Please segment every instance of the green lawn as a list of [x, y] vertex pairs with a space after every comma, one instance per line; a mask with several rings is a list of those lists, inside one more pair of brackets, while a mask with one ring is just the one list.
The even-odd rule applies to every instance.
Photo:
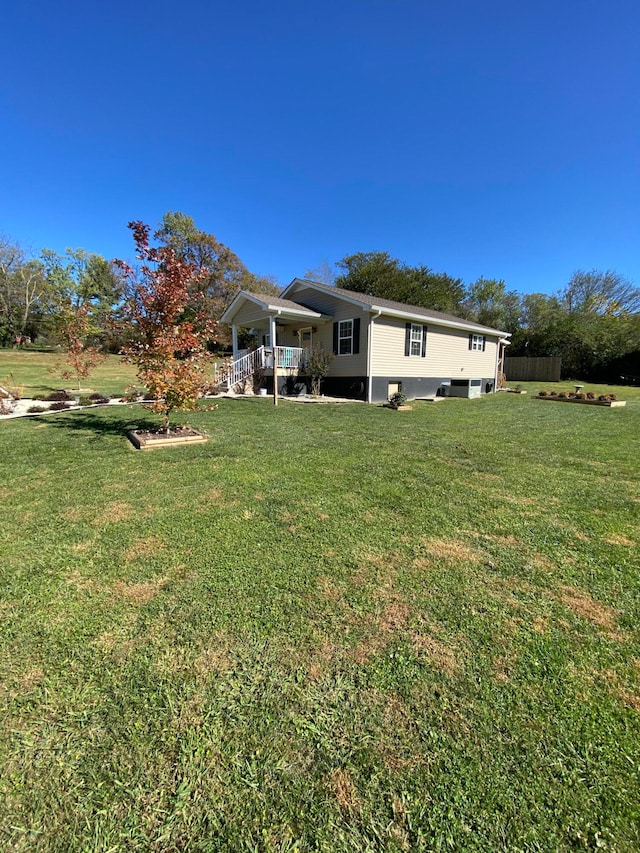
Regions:
[[530, 396], [503, 394], [415, 406], [401, 413], [362, 404], [310, 405], [256, 399], [220, 401], [218, 410], [188, 416], [211, 435], [208, 444], [146, 453], [134, 452], [123, 433], [151, 419], [141, 407], [117, 407], [0, 423], [0, 632], [0, 847], [7, 850], [90, 851], [639, 850], [640, 846], [640, 389], [614, 389], [628, 406], [612, 409], [533, 401]]
[[[64, 354], [13, 349], [0, 349], [0, 386], [18, 388], [24, 398], [36, 395], [45, 395], [52, 391], [64, 388], [74, 387], [74, 381], [61, 379], [61, 370], [67, 367], [64, 361]], [[137, 383], [134, 366], [123, 364], [120, 356], [110, 354], [105, 361], [97, 367], [88, 379], [83, 381], [83, 386], [109, 396], [121, 396], [127, 386]]]

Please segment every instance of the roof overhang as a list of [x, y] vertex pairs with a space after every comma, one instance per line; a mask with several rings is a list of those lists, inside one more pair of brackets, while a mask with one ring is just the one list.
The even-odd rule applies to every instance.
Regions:
[[403, 311], [373, 304], [369, 309], [371, 313], [381, 314], [407, 320], [413, 321], [427, 325], [432, 325], [450, 328], [456, 328], [467, 332], [471, 332], [487, 334], [498, 337], [509, 337], [511, 333], [486, 327], [478, 324], [461, 320], [453, 320], [431, 317], [409, 311]]
[[[320, 320], [324, 318], [322, 314], [302, 306], [291, 303], [287, 305], [277, 304], [265, 295], [263, 299], [260, 295], [249, 293], [245, 291], [240, 291], [220, 318], [221, 322], [232, 324], [237, 313], [247, 302], [254, 304], [264, 311], [265, 317], [275, 316], [281, 319], [294, 321], [305, 320]], [[285, 301], [278, 298], [279, 303]]]
[[[368, 299], [358, 299], [342, 292], [333, 294], [336, 299], [360, 307], [361, 309], [377, 316], [384, 315], [427, 325], [458, 329], [468, 332], [506, 338], [510, 337], [510, 333], [461, 319], [454, 319], [435, 317], [411, 311], [412, 306], [408, 305], [406, 310], [375, 304], [375, 296]], [[326, 293], [331, 293], [331, 286], [305, 279], [294, 278], [292, 282], [283, 290], [282, 297], [287, 298], [301, 288], [308, 287]]]

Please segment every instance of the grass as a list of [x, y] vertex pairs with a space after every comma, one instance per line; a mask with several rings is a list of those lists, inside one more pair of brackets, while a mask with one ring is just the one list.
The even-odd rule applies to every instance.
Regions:
[[[64, 354], [13, 349], [0, 349], [0, 385], [19, 389], [22, 397], [31, 397], [35, 395], [45, 395], [55, 390], [73, 387], [75, 382], [61, 379], [61, 371], [64, 367]], [[94, 370], [89, 378], [82, 383], [84, 387], [90, 388], [97, 392], [110, 396], [121, 396], [127, 386], [139, 384], [136, 379], [135, 368], [131, 365], [123, 364], [119, 356], [111, 355]]]
[[0, 532], [0, 706], [0, 844], [6, 850], [95, 851], [634, 850], [640, 849], [639, 469], [640, 389], [612, 389], [629, 402], [622, 410], [545, 404], [525, 396], [502, 394], [476, 399], [417, 404], [404, 414], [357, 404], [311, 406], [265, 400], [221, 400], [218, 410], [190, 415], [190, 422], [210, 433], [209, 444], [143, 454], [131, 450], [123, 434], [151, 417], [140, 407], [112, 408], [1, 423]]

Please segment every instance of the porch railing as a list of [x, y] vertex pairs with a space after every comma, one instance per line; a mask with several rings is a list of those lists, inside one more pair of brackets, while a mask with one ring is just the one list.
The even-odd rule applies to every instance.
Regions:
[[256, 350], [249, 352], [227, 365], [216, 370], [215, 377], [216, 383], [223, 384], [229, 389], [261, 370], [268, 369], [273, 369], [274, 361], [274, 351], [277, 358], [278, 369], [299, 369], [304, 363], [304, 348], [280, 346], [270, 347], [261, 346]]

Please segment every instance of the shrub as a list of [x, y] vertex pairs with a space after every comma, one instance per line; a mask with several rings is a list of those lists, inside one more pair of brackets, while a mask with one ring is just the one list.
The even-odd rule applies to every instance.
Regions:
[[70, 404], [63, 400], [53, 401], [49, 409], [52, 411], [60, 411], [65, 410], [70, 408]]
[[321, 388], [322, 381], [327, 375], [333, 361], [334, 357], [333, 353], [327, 351], [321, 346], [309, 348], [305, 353], [303, 372], [308, 375], [311, 381], [311, 393], [315, 397], [319, 396]]
[[221, 389], [219, 384], [213, 383], [205, 383], [202, 387], [201, 392], [202, 397], [215, 396], [221, 394]]
[[67, 392], [62, 390], [52, 392], [43, 399], [48, 402], [70, 401], [73, 398]]
[[47, 407], [38, 405], [33, 405], [27, 408], [27, 413], [31, 414], [36, 413], [41, 413], [47, 411], [48, 409]]
[[143, 399], [144, 393], [134, 386], [128, 386], [125, 390], [125, 392], [121, 399], [122, 402], [129, 403], [137, 402], [139, 400]]
[[389, 399], [389, 403], [392, 408], [396, 409], [405, 404], [407, 400], [407, 396], [401, 392], [394, 392]]
[[101, 394], [96, 392], [93, 393], [88, 396], [91, 400], [97, 403], [102, 403], [109, 402], [110, 397]]
[[78, 400], [79, 405], [82, 406], [89, 406], [93, 404], [93, 400], [88, 396], [80, 396]]
[[538, 392], [538, 396], [543, 397], [545, 397], [549, 395], [549, 392], [545, 390], [541, 390]]

